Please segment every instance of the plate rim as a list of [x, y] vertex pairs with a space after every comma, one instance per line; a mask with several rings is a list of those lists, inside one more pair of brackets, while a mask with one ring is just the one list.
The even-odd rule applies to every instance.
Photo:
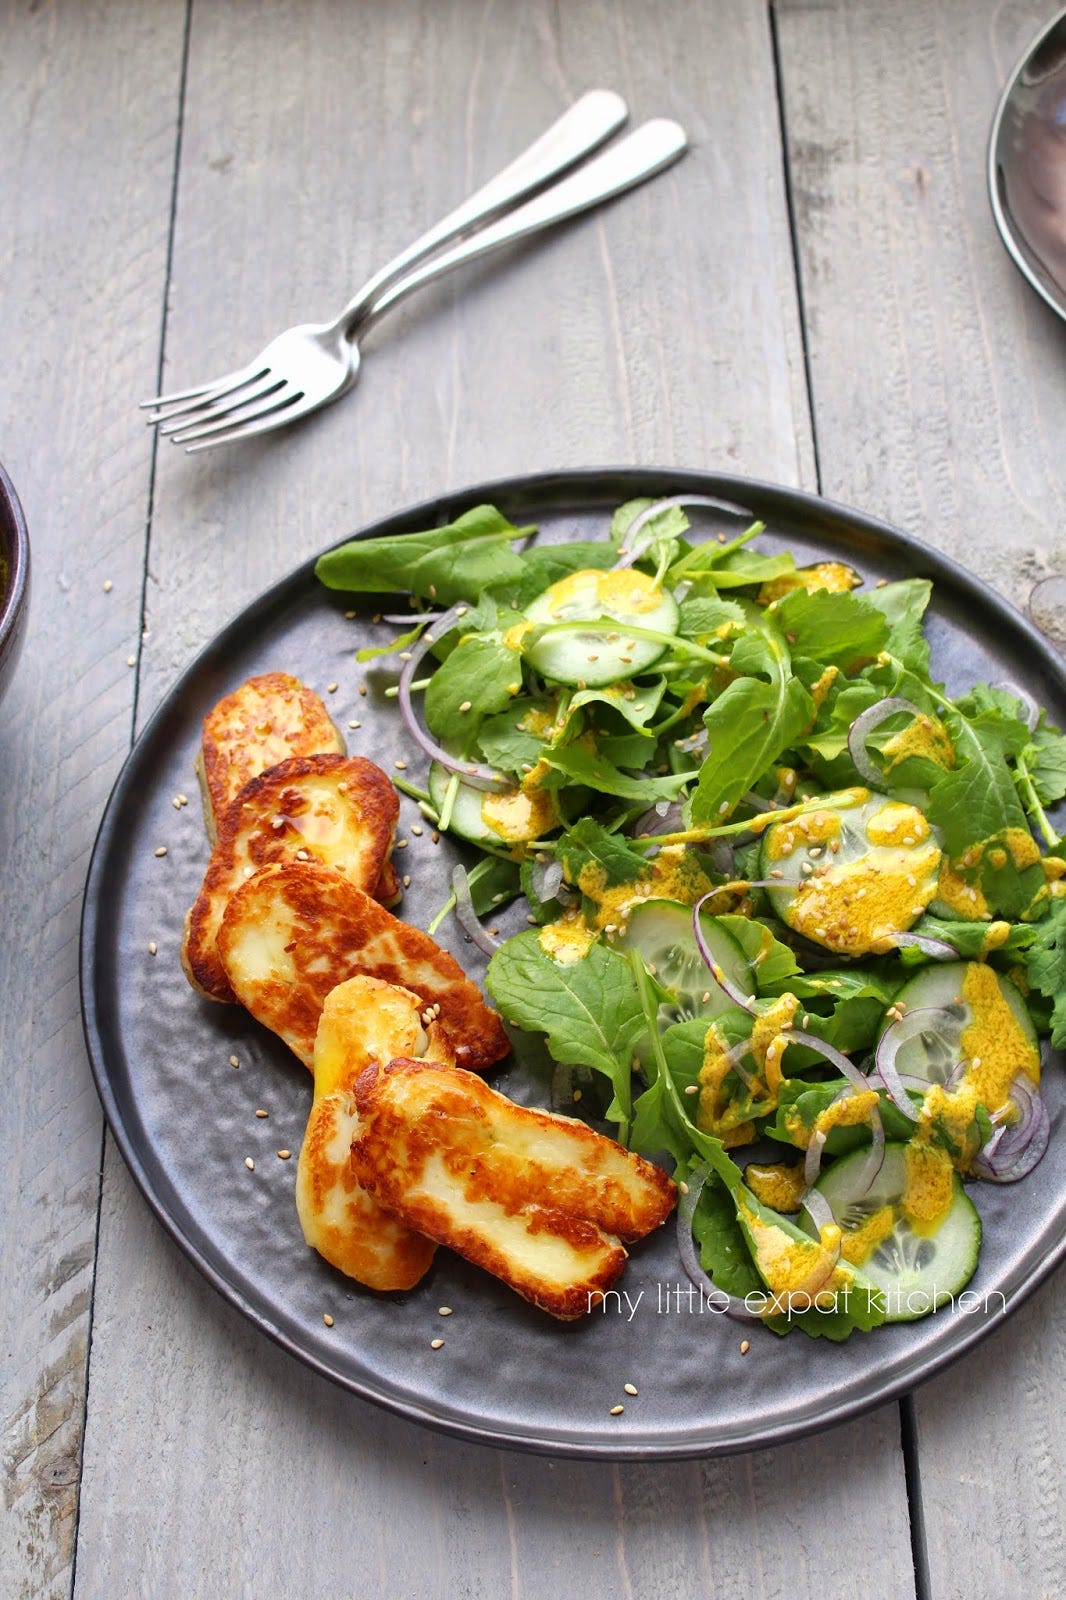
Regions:
[[927, 1354], [870, 1394], [862, 1391], [791, 1422], [765, 1421], [735, 1438], [699, 1440], [688, 1433], [676, 1440], [655, 1435], [649, 1439], [545, 1436], [471, 1418], [440, 1415], [429, 1403], [349, 1375], [299, 1342], [245, 1296], [238, 1281], [221, 1273], [184, 1231], [154, 1183], [133, 1130], [127, 1127], [110, 1080], [93, 982], [93, 956], [100, 918], [96, 886], [110, 845], [129, 773], [141, 747], [180, 705], [188, 683], [253, 622], [313, 577], [318, 556], [345, 543], [430, 525], [477, 504], [560, 494], [571, 505], [613, 500], [608, 484], [628, 485], [632, 499], [663, 483], [666, 493], [703, 493], [742, 505], [745, 494], [861, 530], [876, 543], [918, 560], [940, 590], [975, 599], [1032, 649], [1040, 667], [1066, 698], [1066, 662], [1026, 615], [959, 562], [888, 521], [822, 495], [772, 481], [696, 468], [625, 465], [552, 470], [483, 481], [411, 504], [339, 538], [268, 585], [223, 624], [179, 672], [134, 739], [112, 785], [92, 846], [82, 901], [79, 936], [79, 984], [83, 1032], [90, 1068], [109, 1131], [143, 1199], [174, 1243], [220, 1296], [247, 1318], [253, 1327], [305, 1366], [360, 1399], [446, 1435], [489, 1446], [560, 1458], [607, 1461], [703, 1459], [787, 1444], [851, 1421], [921, 1386], [993, 1334], [1066, 1257], [1066, 1231], [1028, 1270], [1018, 1287], [999, 1309], [960, 1329], [947, 1349]]

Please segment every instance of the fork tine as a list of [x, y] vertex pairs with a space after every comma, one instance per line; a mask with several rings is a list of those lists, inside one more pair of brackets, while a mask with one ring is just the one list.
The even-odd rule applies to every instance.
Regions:
[[149, 427], [173, 422], [177, 419], [188, 418], [215, 405], [250, 384], [270, 376], [268, 369], [260, 365], [253, 364], [239, 372], [232, 373], [222, 386], [207, 389], [185, 402], [172, 402], [168, 409], [161, 408], [146, 420]]
[[139, 402], [140, 409], [155, 409], [164, 408], [176, 403], [201, 398], [213, 392], [223, 392], [235, 387], [250, 374], [254, 376], [260, 369], [253, 362], [244, 368], [222, 375], [217, 378], [183, 391], [176, 391]]
[[267, 370], [260, 378], [250, 379], [234, 391], [210, 397], [206, 401], [196, 402], [181, 410], [169, 413], [157, 426], [160, 435], [169, 435], [187, 427], [216, 420], [239, 410], [245, 406], [284, 387], [285, 379]]
[[264, 395], [258, 404], [227, 411], [220, 420], [208, 421], [201, 426], [190, 426], [173, 433], [172, 440], [175, 444], [189, 444], [194, 441], [229, 432], [244, 425], [288, 409], [303, 397], [302, 391], [293, 389], [288, 385], [281, 385]]
[[211, 438], [205, 438], [202, 442], [185, 444], [186, 453], [196, 453], [274, 429], [295, 420], [315, 407], [300, 404], [303, 395], [297, 394], [281, 404], [273, 411], [259, 418], [237, 423], [224, 432], [216, 432]]

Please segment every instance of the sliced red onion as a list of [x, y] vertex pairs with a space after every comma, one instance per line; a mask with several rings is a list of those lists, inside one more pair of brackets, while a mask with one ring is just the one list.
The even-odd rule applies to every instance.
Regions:
[[641, 531], [648, 522], [667, 509], [699, 506], [722, 510], [735, 515], [752, 517], [747, 509], [726, 501], [704, 496], [680, 495], [665, 498], [655, 502], [646, 508], [635, 517], [629, 526], [621, 544], [615, 571], [631, 566], [653, 542], [654, 538], [645, 541], [643, 547], [635, 544]]
[[500, 946], [500, 942], [491, 936], [481, 923], [474, 909], [467, 873], [463, 866], [457, 865], [453, 870], [451, 878], [452, 889], [456, 900], [455, 915], [464, 931], [483, 953], [491, 956]]
[[680, 831], [683, 825], [681, 801], [672, 801], [660, 800], [650, 809], [637, 818], [632, 827], [633, 836], [639, 838]]
[[1034, 698], [1024, 689], [1012, 681], [999, 681], [990, 686], [999, 689], [1009, 694], [1021, 703], [1025, 710], [1027, 725], [1030, 732], [1034, 731], [1039, 723], [1041, 712]]
[[411, 625], [419, 623], [429, 624], [437, 621], [446, 614], [440, 612], [414, 612], [403, 614], [386, 614], [381, 619], [389, 624], [400, 625]]
[[777, 803], [766, 799], [753, 791], [750, 791], [742, 797], [742, 803], [761, 813], [769, 812], [779, 809]]
[[836, 1218], [825, 1196], [816, 1189], [810, 1189], [801, 1202], [801, 1208], [806, 1211], [817, 1230], [821, 1233], [822, 1229], [828, 1226], [836, 1225]]
[[871, 1088], [870, 1082], [858, 1067], [845, 1055], [815, 1035], [801, 1030], [789, 1029], [785, 1035], [789, 1043], [801, 1044], [818, 1052], [847, 1079], [855, 1091], [865, 1091]]
[[459, 774], [464, 782], [475, 788], [497, 791], [514, 787], [513, 780], [492, 768], [455, 757], [434, 741], [416, 717], [411, 698], [411, 686], [418, 666], [437, 638], [449, 631], [470, 609], [469, 603], [459, 603], [437, 617], [438, 625], [434, 633], [425, 632], [408, 653], [398, 682], [398, 698], [401, 715], [413, 738], [428, 756], [450, 771]]
[[847, 740], [848, 748], [853, 764], [865, 783], [876, 790], [880, 789], [885, 776], [874, 764], [866, 752], [866, 741], [876, 727], [896, 713], [906, 711], [916, 717], [921, 715], [920, 709], [907, 699], [895, 695], [878, 701], [857, 717], [850, 727]]
[[907, 1094], [907, 1086], [913, 1086], [924, 1094], [930, 1087], [931, 1081], [912, 1075], [901, 1075], [896, 1066], [896, 1057], [901, 1047], [918, 1034], [925, 1032], [946, 1033], [945, 1012], [942, 1007], [920, 1007], [909, 1011], [885, 1030], [878, 1045], [875, 1058], [875, 1069], [892, 1101], [903, 1114], [916, 1122], [919, 1116]]
[[531, 871], [531, 882], [534, 893], [542, 902], [554, 899], [563, 883], [563, 863], [556, 858], [549, 861], [534, 861]]
[[871, 1113], [871, 1148], [866, 1162], [857, 1177], [857, 1192], [861, 1195], [868, 1194], [879, 1176], [884, 1163], [886, 1150], [886, 1138], [879, 1106], [874, 1106]]
[[727, 1070], [733, 1070], [750, 1091], [755, 1087], [756, 1077], [741, 1064], [746, 1056], [751, 1053], [752, 1046], [750, 1038], [740, 1041], [729, 1049], [722, 1059], [727, 1065]]
[[809, 1191], [816, 1182], [821, 1170], [822, 1157], [828, 1136], [825, 1132], [818, 1130], [812, 1135], [805, 1154], [804, 1167], [804, 1181]]
[[928, 936], [912, 933], [903, 932], [892, 935], [890, 943], [897, 948], [915, 947], [936, 961], [955, 961], [960, 959], [960, 952], [946, 941]]
[[725, 974], [722, 968], [715, 960], [706, 942], [701, 925], [700, 914], [703, 906], [717, 891], [711, 891], [700, 898], [692, 908], [692, 922], [694, 939], [701, 958], [715, 982], [733, 1003], [752, 1015], [756, 1015], [752, 996], [743, 994], [740, 990]]
[[1027, 1141], [1022, 1149], [1007, 1147], [1007, 1141], [1011, 1134], [1017, 1134], [1018, 1129], [998, 1128], [971, 1164], [971, 1172], [987, 1181], [1002, 1183], [1015, 1182], [1028, 1174], [1042, 1158], [1048, 1146], [1050, 1135], [1050, 1120], [1045, 1103], [1039, 1095], [1035, 1095], [1032, 1114], [1029, 1120]]
[[758, 1313], [749, 1309], [745, 1301], [718, 1288], [702, 1267], [692, 1229], [693, 1218], [698, 1201], [710, 1172], [709, 1164], [703, 1163], [690, 1174], [686, 1181], [687, 1192], [682, 1192], [677, 1215], [677, 1235], [679, 1252], [684, 1269], [691, 1282], [708, 1297], [708, 1303], [721, 1307], [726, 1313], [745, 1321], [761, 1321]]

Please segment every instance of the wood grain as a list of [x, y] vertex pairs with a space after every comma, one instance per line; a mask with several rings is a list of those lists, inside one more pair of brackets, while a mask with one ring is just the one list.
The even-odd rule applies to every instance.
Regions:
[[68, 1595], [77, 1502], [101, 1153], [101, 1117], [82, 1048], [77, 975], [78, 914], [89, 853], [103, 801], [129, 745], [135, 681], [126, 657], [138, 654], [149, 472], [143, 437], [130, 410], [130, 397], [152, 387], [157, 365], [183, 24], [181, 4], [139, 9], [111, 0], [77, 7], [6, 6], [0, 14], [0, 192], [4, 196], [0, 272], [5, 339], [0, 431], [5, 460], [23, 500], [33, 547], [33, 591], [26, 651], [1, 709], [0, 842], [6, 936], [0, 947], [0, 1125], [4, 1130], [0, 1414], [3, 1424], [0, 1590], [7, 1597]]
[[[827, 494], [879, 512], [964, 562], [1024, 608], [1034, 583], [1066, 568], [1066, 455], [1063, 450], [1062, 382], [1066, 329], [1017, 274], [994, 230], [984, 185], [988, 126], [1006, 73], [1052, 11], [1050, 7], [901, 4], [893, 7], [791, 4], [778, 7], [784, 97], [822, 486]], [[1066, 1592], [1066, 1532], [1063, 1497], [1066, 1278], [1060, 1272], [1003, 1331], [916, 1395], [918, 1456], [930, 1594], [1049, 1596]]]
[[[142, 716], [203, 641], [263, 584], [362, 521], [445, 488], [517, 471], [636, 460], [715, 466], [811, 485], [813, 470], [767, 11], [755, 0], [717, 12], [678, 0], [656, 7], [396, 3], [386, 7], [278, 3], [194, 9], [166, 349], [166, 381], [177, 385], [237, 360], [286, 323], [338, 308], [360, 279], [516, 151], [585, 87], [604, 82], [627, 93], [635, 117], [674, 112], [693, 133], [694, 153], [678, 168], [606, 212], [426, 293], [373, 333], [360, 390], [309, 424], [227, 454], [190, 459], [164, 451], [156, 477], [142, 681]], [[564, 1585], [594, 1597], [679, 1592], [812, 1595], [844, 1572], [858, 1593], [908, 1595], [913, 1576], [896, 1409], [797, 1447], [704, 1465], [581, 1466], [477, 1448], [413, 1428], [334, 1391], [254, 1334], [168, 1246], [111, 1150], [105, 1172], [76, 1594], [82, 1600], [137, 1586], [154, 1595], [256, 1595], [310, 1585], [325, 1592], [546, 1596]], [[878, 1571], [857, 1570], [848, 1548], [874, 1537]]]

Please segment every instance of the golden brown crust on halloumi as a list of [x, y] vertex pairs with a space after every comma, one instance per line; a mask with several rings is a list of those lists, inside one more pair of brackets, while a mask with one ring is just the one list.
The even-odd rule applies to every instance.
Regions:
[[371, 894], [378, 884], [391, 845], [399, 808], [397, 792], [385, 772], [364, 758], [325, 754], [293, 758], [274, 766], [245, 785], [224, 816], [200, 892], [186, 919], [182, 944], [182, 965], [191, 984], [209, 998], [231, 1002], [236, 998], [217, 954], [216, 938], [225, 908], [236, 890], [260, 868], [301, 855], [320, 861], [360, 889]]
[[204, 718], [201, 749], [196, 763], [204, 797], [204, 815], [209, 839], [214, 843], [221, 820], [246, 783], [279, 762], [297, 757], [328, 753], [345, 754], [345, 743], [319, 696], [289, 673], [271, 672], [251, 678], [221, 700]]
[[621, 1272], [626, 1256], [620, 1237], [638, 1238], [663, 1222], [674, 1204], [675, 1187], [662, 1171], [574, 1120], [516, 1105], [471, 1074], [410, 1059], [368, 1067], [354, 1086], [360, 1127], [352, 1146], [352, 1161], [362, 1183], [399, 1219], [493, 1273], [537, 1306], [566, 1321], [587, 1313]]
[[312, 1063], [315, 1033], [327, 993], [346, 979], [362, 973], [411, 989], [427, 1007], [438, 1007], [437, 1021], [459, 1065], [482, 1071], [501, 1059], [511, 1047], [501, 1021], [451, 955], [440, 948], [427, 934], [400, 921], [341, 875], [314, 863], [289, 861], [263, 869], [238, 889], [227, 906], [218, 932], [217, 951], [234, 994], [260, 1022], [279, 1035], [309, 1067]]
[[373, 891], [373, 897], [389, 910], [400, 903], [403, 897], [403, 890], [399, 876], [391, 859], [387, 859], [383, 864], [381, 873]]
[[361, 1128], [352, 1085], [370, 1062], [404, 1054], [451, 1064], [452, 1060], [438, 1023], [422, 1024], [420, 998], [405, 989], [361, 975], [334, 988], [326, 998], [316, 1036], [314, 1054], [315, 1094], [298, 1162], [295, 1194], [298, 1214], [306, 1242], [342, 1273], [377, 1291], [409, 1289], [422, 1278], [435, 1253], [436, 1244], [392, 1217], [361, 1184], [351, 1159], [351, 1144]]

